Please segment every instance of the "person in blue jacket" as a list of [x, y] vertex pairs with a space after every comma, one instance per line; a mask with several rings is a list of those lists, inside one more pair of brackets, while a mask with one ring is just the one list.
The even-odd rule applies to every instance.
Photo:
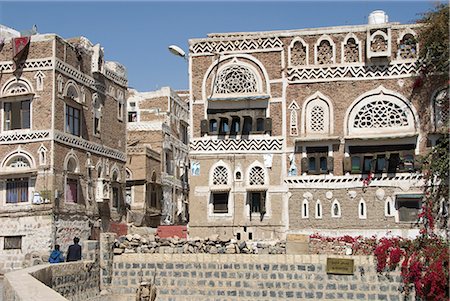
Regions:
[[60, 246], [57, 244], [56, 244], [54, 249], [50, 255], [49, 259], [49, 263], [57, 263], [64, 262], [64, 258], [62, 253], [60, 250]]

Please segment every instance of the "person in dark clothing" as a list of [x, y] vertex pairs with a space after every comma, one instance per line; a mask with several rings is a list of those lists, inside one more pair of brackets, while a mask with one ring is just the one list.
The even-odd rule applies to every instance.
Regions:
[[80, 238], [76, 237], [74, 239], [73, 238], [74, 244], [70, 245], [67, 252], [67, 257], [66, 262], [75, 261], [81, 260], [81, 247], [78, 243]]
[[54, 249], [50, 255], [49, 259], [48, 260], [49, 263], [57, 263], [64, 262], [64, 258], [61, 251], [60, 252], [60, 247], [57, 243], [54, 248]]

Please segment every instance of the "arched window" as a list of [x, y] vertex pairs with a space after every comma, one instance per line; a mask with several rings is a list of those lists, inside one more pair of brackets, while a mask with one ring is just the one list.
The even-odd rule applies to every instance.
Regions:
[[115, 168], [112, 172], [111, 182], [112, 198], [112, 207], [118, 209], [120, 204], [121, 194], [121, 186], [119, 182], [119, 171], [116, 169]]
[[308, 200], [304, 199], [302, 203], [301, 214], [302, 218], [309, 218], [309, 204]]
[[387, 197], [385, 201], [385, 216], [388, 217], [393, 216], [394, 214], [393, 210], [394, 210], [392, 198], [391, 197]]
[[214, 170], [213, 174], [213, 178], [212, 185], [228, 185], [228, 171], [226, 167], [222, 166], [217, 166]]
[[65, 165], [65, 170], [66, 174], [65, 181], [65, 201], [69, 203], [79, 203], [79, 177], [78, 173], [79, 171], [79, 167], [78, 160], [72, 151], [66, 156]]
[[322, 211], [322, 205], [320, 200], [317, 200], [315, 208], [315, 218], [317, 219], [321, 219], [322, 217], [323, 212]]
[[371, 134], [378, 135], [385, 134], [387, 135], [393, 133], [412, 134], [416, 134], [416, 115], [412, 105], [394, 92], [384, 89], [382, 86], [374, 90], [366, 93], [355, 101], [349, 108], [347, 120], [347, 125], [348, 135], [353, 136], [357, 136]]
[[96, 135], [100, 135], [101, 127], [101, 123], [102, 111], [103, 105], [97, 93], [95, 93], [94, 92], [92, 101], [93, 109], [93, 134]]
[[416, 58], [418, 53], [417, 48], [417, 43], [416, 39], [412, 33], [405, 33], [399, 43], [398, 48], [398, 58], [401, 59], [414, 59]]
[[[2, 99], [3, 113], [3, 130], [8, 130], [31, 129], [31, 105], [33, 97], [31, 86], [27, 81], [13, 79], [6, 83], [2, 90], [2, 95], [5, 99]], [[15, 96], [13, 97], [7, 97], [9, 96]]]
[[295, 39], [292, 43], [289, 49], [290, 58], [290, 62], [291, 66], [298, 66], [307, 65], [308, 63], [308, 46], [304, 41], [300, 39]]
[[361, 58], [361, 48], [360, 43], [355, 36], [351, 35], [350, 34], [344, 42], [343, 46], [342, 61], [346, 63], [355, 63], [360, 62]]
[[210, 179], [211, 183], [210, 188], [211, 189], [210, 202], [212, 206], [212, 213], [217, 214], [225, 214], [229, 212], [229, 193], [230, 189], [229, 184], [229, 171], [227, 167], [221, 164], [224, 162], [219, 162], [217, 166], [213, 167], [213, 171]]
[[249, 175], [249, 185], [264, 185], [265, 183], [265, 174], [263, 168], [259, 166], [255, 166], [251, 168]]
[[263, 118], [257, 118], [256, 125], [256, 131], [260, 132], [264, 131], [264, 125], [265, 119]]
[[305, 135], [327, 135], [331, 134], [331, 129], [332, 125], [330, 121], [332, 108], [330, 106], [329, 102], [325, 101], [324, 96], [320, 96], [319, 94], [315, 94], [305, 102], [304, 123], [303, 128], [306, 130]]
[[334, 217], [341, 217], [341, 212], [340, 203], [336, 200], [334, 200], [331, 207], [332, 211], [331, 212], [331, 216]]
[[365, 200], [361, 199], [358, 205], [358, 215], [360, 219], [366, 219], [367, 217], [367, 212]]
[[315, 46], [315, 63], [319, 65], [334, 64], [335, 62], [335, 45], [333, 41], [329, 36], [325, 35], [319, 39]]
[[449, 99], [448, 86], [437, 91], [434, 95], [432, 102], [433, 109], [434, 115], [434, 120], [435, 130], [443, 129], [442, 128], [449, 125]]
[[220, 70], [214, 85], [214, 93], [225, 94], [240, 93], [238, 94], [249, 93], [255, 93], [259, 92], [258, 82], [255, 73], [248, 67], [244, 66], [240, 64], [231, 64]]

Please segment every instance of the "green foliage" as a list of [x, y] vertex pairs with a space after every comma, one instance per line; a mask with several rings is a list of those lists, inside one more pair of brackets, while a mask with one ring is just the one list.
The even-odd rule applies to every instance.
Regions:
[[[432, 65], [447, 66], [449, 59], [449, 3], [437, 5], [434, 10], [424, 13], [422, 17], [417, 23], [423, 23], [424, 26], [419, 34], [418, 39], [420, 47], [419, 60], [423, 62], [428, 66]], [[448, 78], [448, 68], [446, 67], [440, 70], [446, 74]]]

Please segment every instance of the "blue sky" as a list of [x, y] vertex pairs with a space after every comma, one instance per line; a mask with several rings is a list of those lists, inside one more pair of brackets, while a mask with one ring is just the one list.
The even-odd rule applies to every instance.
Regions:
[[84, 36], [95, 44], [100, 43], [105, 49], [105, 59], [122, 63], [126, 66], [130, 86], [140, 91], [150, 91], [165, 86], [170, 86], [175, 89], [188, 89], [187, 62], [171, 54], [167, 49], [169, 45], [176, 44], [188, 52], [188, 39], [206, 37], [206, 33], [244, 31], [259, 31], [321, 27], [329, 26], [366, 24], [369, 13], [374, 10], [381, 9], [387, 13], [391, 22], [411, 23], [420, 17], [420, 13], [433, 9], [435, 1], [428, 0], [420, 1], [384, 1], [283, 1], [274, 2], [264, 1], [232, 2], [204, 1], [191, 2], [183, 1], [171, 1], [159, 2], [149, 1], [123, 2], [91, 1], [68, 2], [51, 1], [47, 2], [26, 2], [22, 1], [10, 2], [0, 1], [0, 23], [20, 31], [30, 29], [36, 23], [39, 33], [55, 33], [65, 38]]

